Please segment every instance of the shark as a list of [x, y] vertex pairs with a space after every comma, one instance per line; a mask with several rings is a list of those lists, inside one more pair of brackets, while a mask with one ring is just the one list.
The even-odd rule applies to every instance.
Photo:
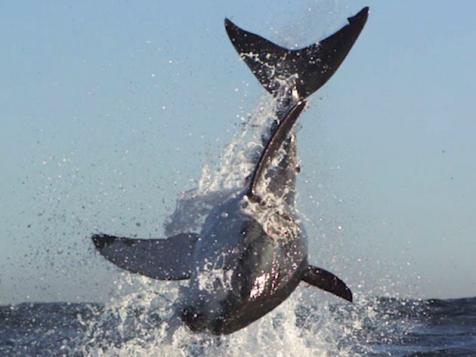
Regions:
[[120, 237], [102, 233], [92, 235], [91, 239], [100, 254], [119, 268], [157, 280], [187, 280], [187, 284], [182, 285], [175, 308], [177, 317], [192, 331], [209, 333], [213, 335], [226, 335], [244, 328], [274, 309], [289, 297], [299, 284], [306, 283], [352, 302], [352, 292], [343, 280], [327, 270], [309, 263], [306, 233], [295, 206], [296, 182], [299, 166], [296, 151], [296, 121], [307, 105], [307, 98], [325, 84], [341, 65], [359, 36], [367, 21], [369, 8], [365, 7], [348, 20], [342, 28], [320, 41], [300, 49], [288, 49], [237, 26], [230, 19], [225, 19], [225, 28], [232, 45], [261, 84], [275, 98], [275, 114], [269, 125], [269, 135], [262, 137], [262, 149], [250, 175], [244, 179], [242, 188], [228, 195], [210, 209], [199, 232], [183, 232], [167, 238], [147, 239]]

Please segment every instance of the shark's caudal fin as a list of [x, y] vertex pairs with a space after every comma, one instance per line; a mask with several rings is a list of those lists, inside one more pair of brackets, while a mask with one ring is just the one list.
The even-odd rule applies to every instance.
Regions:
[[333, 274], [321, 268], [309, 265], [307, 269], [303, 272], [302, 276], [302, 280], [314, 286], [331, 293], [350, 302], [352, 302], [353, 299], [351, 290], [349, 289], [343, 281]]
[[177, 280], [188, 279], [190, 275], [192, 260], [192, 253], [195, 242], [198, 238], [198, 234], [188, 233], [184, 233], [165, 239], [139, 239], [123, 238], [102, 234], [93, 235], [92, 239], [97, 250], [107, 259], [119, 267], [134, 273], [140, 274], [154, 279], [163, 280]]
[[225, 27], [230, 39], [238, 53], [265, 88], [274, 95], [278, 95], [283, 83], [292, 89], [296, 89], [300, 100], [306, 98], [325, 84], [335, 72], [346, 57], [367, 21], [369, 8], [365, 7], [353, 17], [348, 18], [348, 24], [332, 35], [313, 45], [297, 50], [286, 49], [269, 41], [258, 35], [245, 31], [226, 18]]

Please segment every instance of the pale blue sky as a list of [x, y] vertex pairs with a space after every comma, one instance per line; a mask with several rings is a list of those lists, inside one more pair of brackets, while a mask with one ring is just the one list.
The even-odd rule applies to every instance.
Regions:
[[388, 1], [258, 1], [234, 1], [168, 2], [162, 1], [3, 2], [0, 6], [0, 87], [0, 166], [0, 302], [71, 300], [104, 300], [114, 287], [117, 271], [93, 253], [87, 236], [97, 230], [124, 235], [160, 236], [164, 217], [173, 207], [177, 193], [192, 187], [204, 163], [213, 162], [238, 129], [236, 116], [252, 111], [265, 92], [237, 56], [224, 33], [223, 20], [226, 15], [242, 27], [280, 43], [307, 45], [337, 30], [347, 18], [367, 4], [371, 9], [370, 20], [345, 63], [329, 83], [311, 98], [311, 108], [300, 117], [299, 146], [302, 169], [299, 186], [299, 204], [308, 221], [312, 261], [341, 275], [357, 293], [401, 295], [419, 297], [451, 297], [476, 295], [476, 159], [476, 123], [473, 104], [476, 91], [476, 3], [472, 1]]

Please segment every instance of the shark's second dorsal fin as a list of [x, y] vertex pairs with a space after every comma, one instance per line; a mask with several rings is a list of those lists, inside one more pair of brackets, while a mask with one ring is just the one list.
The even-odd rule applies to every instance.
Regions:
[[251, 180], [247, 196], [256, 200], [260, 200], [257, 189], [265, 176], [266, 170], [280, 148], [282, 144], [287, 138], [292, 128], [298, 117], [306, 105], [306, 101], [301, 101], [291, 108], [280, 122], [267, 143], [262, 153], [258, 163], [251, 177]]

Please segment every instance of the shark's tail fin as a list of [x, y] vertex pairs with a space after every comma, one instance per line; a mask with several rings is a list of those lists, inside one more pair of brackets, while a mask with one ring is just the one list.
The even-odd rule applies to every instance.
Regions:
[[290, 50], [277, 45], [255, 34], [243, 30], [229, 20], [225, 18], [225, 26], [229, 37], [237, 51], [264, 87], [271, 93], [276, 96], [280, 94], [283, 86], [297, 92], [299, 99], [304, 99], [320, 88], [335, 72], [343, 61], [358, 37], [366, 22], [369, 8], [365, 7], [353, 17], [348, 18], [349, 23], [332, 35], [313, 45], [297, 50]]

